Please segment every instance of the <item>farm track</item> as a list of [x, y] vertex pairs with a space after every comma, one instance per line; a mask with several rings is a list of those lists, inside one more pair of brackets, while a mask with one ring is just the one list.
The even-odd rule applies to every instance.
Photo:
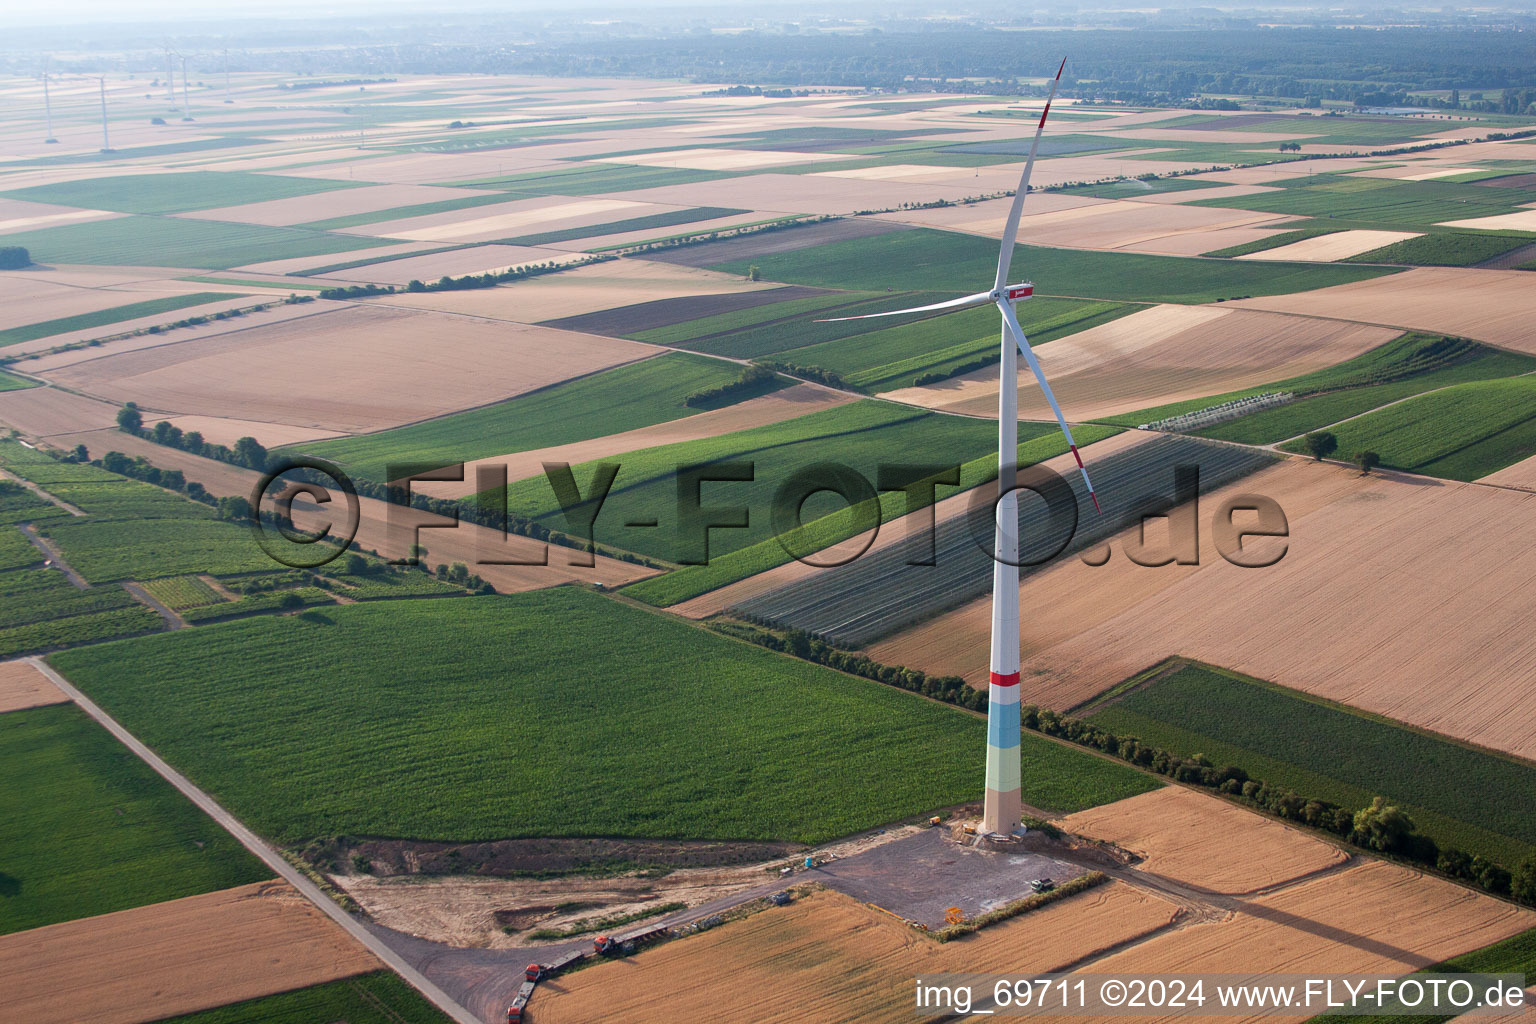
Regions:
[[31, 544], [46, 555], [74, 586], [83, 590], [90, 589], [90, 585], [64, 558], [51, 542], [37, 534], [34, 526], [30, 523], [21, 525], [21, 530]]
[[360, 922], [323, 893], [316, 884], [265, 843], [211, 797], [170, 766], [39, 657], [26, 659], [81, 708], [152, 769], [190, 800], [282, 878], [458, 1024], [487, 1024], [468, 1012]]
[[85, 516], [85, 512], [77, 507], [56, 497], [33, 482], [9, 472], [0, 471], [0, 479], [6, 480], [20, 484], [38, 496], [63, 509], [73, 516]]

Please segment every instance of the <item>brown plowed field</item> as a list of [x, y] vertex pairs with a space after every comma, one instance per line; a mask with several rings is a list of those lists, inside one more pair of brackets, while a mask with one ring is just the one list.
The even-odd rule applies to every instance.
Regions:
[[1536, 490], [1536, 456], [1532, 456], [1487, 476], [1481, 478], [1479, 482]]
[[1394, 231], [1357, 229], [1337, 232], [1305, 239], [1271, 249], [1236, 257], [1243, 260], [1272, 261], [1286, 261], [1291, 260], [1321, 262], [1331, 262], [1344, 259], [1411, 238], [1419, 237], [1419, 233]]
[[[1070, 559], [1032, 577], [1023, 589], [1023, 700], [1067, 709], [1170, 655], [1185, 655], [1519, 756], [1536, 758], [1536, 635], [1528, 628], [1536, 613], [1536, 589], [1526, 585], [1536, 568], [1536, 494], [1389, 473], [1362, 477], [1353, 469], [1291, 460], [1201, 499], [1201, 565], [1146, 568], [1128, 562], [1117, 539], [1113, 558], [1097, 569]], [[986, 679], [987, 601], [979, 600], [872, 646], [870, 655], [884, 662]], [[1274, 497], [1289, 517], [1287, 554], [1271, 568], [1249, 569], [1230, 565], [1213, 551], [1209, 519], [1225, 494], [1255, 493]]]
[[45, 927], [0, 937], [0, 973], [6, 978], [5, 1002], [8, 1019], [29, 1024], [139, 1024], [376, 970], [382, 964], [303, 898], [281, 882], [266, 882]]
[[[1085, 201], [1078, 197], [1058, 197], [1078, 201], [1072, 204], [1043, 204], [1032, 209], [1028, 203], [1020, 229], [1021, 237], [1033, 244], [1098, 249], [1114, 249], [1144, 244], [1173, 235], [1199, 234], [1218, 229], [1262, 225], [1292, 218], [1288, 215], [1243, 210], [1127, 201]], [[954, 207], [940, 210], [951, 229], [1000, 238], [1011, 200], [1001, 200], [959, 208], [961, 216], [953, 216]], [[904, 223], [932, 223], [929, 212], [920, 210], [880, 215]]]
[[948, 944], [938, 944], [885, 914], [833, 891], [817, 892], [784, 909], [773, 908], [699, 935], [541, 984], [528, 1007], [540, 1024], [598, 1024], [602, 1022], [674, 1024], [679, 1021], [803, 1022], [808, 1021], [912, 1021], [913, 978], [923, 973], [954, 971], [1047, 972], [1171, 924], [1176, 912], [1173, 905], [1119, 883], [1110, 883]]
[[1070, 815], [1062, 823], [1069, 831], [1111, 841], [1143, 857], [1139, 870], [1194, 883], [1215, 893], [1238, 895], [1260, 891], [1345, 863], [1349, 857], [1339, 848], [1279, 822], [1232, 805], [1223, 800], [1178, 786], [1170, 785], [1133, 797]]
[[51, 435], [114, 426], [119, 406], [50, 387], [0, 392], [0, 422], [33, 437], [47, 437]]
[[433, 283], [446, 275], [451, 277], [502, 271], [513, 267], [546, 262], [564, 263], [581, 257], [563, 251], [529, 246], [484, 245], [427, 255], [410, 256], [332, 273], [315, 280], [325, 283], [333, 279], [341, 281], [355, 281], [404, 286], [414, 279]]
[[[1240, 903], [1237, 913], [1227, 920], [1199, 923], [1162, 935], [1095, 963], [1088, 969], [1096, 973], [1151, 975], [1160, 973], [1243, 972], [1285, 972], [1404, 974], [1452, 956], [1496, 942], [1536, 925], [1536, 914], [1447, 882], [1379, 861], [1370, 861]], [[1148, 1015], [1114, 1020], [1177, 1021], [1188, 1017]], [[1246, 856], [1248, 851], [1232, 846], [1226, 856]], [[1235, 1015], [1209, 1018], [1234, 1021], [1248, 1018]]]
[[484, 458], [465, 463], [463, 481], [417, 481], [412, 484], [413, 492], [439, 497], [463, 497], [475, 493], [478, 466], [506, 465], [508, 481], [514, 481], [543, 473], [543, 462], [565, 462], [573, 465], [590, 460], [609, 457], [656, 446], [718, 436], [819, 411], [854, 400], [853, 394], [811, 384], [803, 384], [721, 409], [696, 414], [642, 428], [565, 445]]
[[[624, 258], [488, 289], [393, 295], [386, 300], [391, 306], [462, 313], [525, 323], [539, 323], [655, 300], [693, 296], [769, 290], [780, 286], [767, 282], [749, 282], [745, 278], [668, 262]], [[703, 246], [680, 250], [687, 253]]]
[[374, 213], [387, 214], [391, 209], [485, 195], [481, 190], [412, 185], [374, 185], [181, 214], [183, 217], [274, 226], [302, 224], [346, 216]]
[[0, 662], [0, 713], [66, 702], [70, 699], [60, 690], [29, 661], [14, 661]]
[[528, 326], [369, 305], [347, 307], [301, 320], [270, 324], [184, 344], [161, 346], [83, 362], [49, 372], [56, 381], [115, 402], [134, 400], [145, 408], [199, 415], [270, 421], [343, 432], [375, 430], [492, 402], [572, 377], [650, 356], [655, 349], [637, 343]]
[[[1311, 372], [1338, 363], [1384, 343], [1399, 333], [1393, 329], [1302, 317], [1285, 317], [1214, 306], [1161, 305], [1041, 346], [1037, 356], [1068, 419], [1083, 420], [1114, 416], [1154, 406], [1232, 391]], [[893, 391], [884, 397], [941, 410], [994, 416], [997, 402], [997, 371], [990, 367], [936, 384]], [[1020, 414], [1026, 418], [1050, 420], [1052, 412], [1027, 367], [1020, 374]]]

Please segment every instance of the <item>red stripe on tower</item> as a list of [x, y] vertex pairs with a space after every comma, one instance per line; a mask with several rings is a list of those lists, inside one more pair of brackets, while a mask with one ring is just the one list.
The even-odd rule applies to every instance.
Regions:
[[1016, 672], [1008, 674], [1001, 674], [993, 672], [990, 676], [991, 685], [1003, 687], [1009, 687], [1018, 685], [1020, 680], [1020, 674]]
[[1069, 444], [1072, 453], [1079, 467], [1085, 468], [1077, 448], [1074, 444]]

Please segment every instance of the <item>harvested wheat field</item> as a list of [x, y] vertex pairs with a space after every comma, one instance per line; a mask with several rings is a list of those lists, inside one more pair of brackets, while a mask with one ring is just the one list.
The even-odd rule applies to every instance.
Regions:
[[1379, 230], [1356, 229], [1337, 232], [1305, 239], [1271, 249], [1236, 257], [1243, 260], [1332, 262], [1354, 256], [1406, 239], [1418, 237], [1420, 233]]
[[360, 234], [443, 243], [459, 243], [495, 240], [532, 232], [557, 230], [670, 211], [643, 203], [611, 199], [574, 199], [558, 195], [533, 199], [516, 200], [490, 207], [477, 207], [370, 225], [355, 231]]
[[255, 437], [264, 447], [271, 448], [337, 436], [336, 432], [263, 421], [245, 420], [213, 416], [176, 416], [169, 419], [169, 423], [185, 432], [198, 431], [207, 442], [232, 447], [238, 439], [245, 436]]
[[1193, 883], [1210, 892], [1234, 895], [1254, 893], [1347, 863], [1349, 855], [1339, 848], [1280, 822], [1235, 806], [1222, 799], [1171, 784], [1141, 795], [1070, 815], [1061, 824], [1072, 832], [1111, 841], [1143, 857], [1138, 870]]
[[[545, 243], [542, 249], [565, 252], [593, 252], [635, 245], [660, 238], [692, 234], [701, 234], [774, 219], [777, 215], [767, 212], [747, 212], [728, 216], [681, 223], [664, 227], [634, 230], [605, 234], [595, 234], [563, 241]], [[593, 231], [603, 230], [600, 224]]]
[[805, 164], [829, 161], [846, 161], [856, 158], [846, 154], [721, 148], [702, 148], [648, 153], [639, 155], [629, 155], [613, 162], [646, 166], [722, 171], [739, 170], [754, 170], [767, 167]]
[[1289, 222], [1272, 222], [1266, 227], [1239, 227], [1165, 236], [1122, 247], [1124, 251], [1140, 252], [1158, 255], [1197, 256], [1231, 246], [1244, 245], [1277, 235], [1289, 230]]
[[[349, 304], [325, 300], [293, 305], [280, 302], [262, 310], [253, 310], [238, 317], [220, 321], [211, 319], [206, 323], [115, 339], [94, 345], [50, 351], [40, 345], [57, 345], [57, 341], [18, 344], [13, 350], [32, 352], [15, 367], [31, 374], [42, 374], [49, 370], [115, 354], [173, 344], [251, 329], [263, 325], [315, 316], [333, 309], [343, 308]], [[228, 308], [237, 302], [256, 301], [264, 296], [253, 296], [248, 300], [225, 303], [222, 308]]]
[[278, 323], [187, 343], [111, 355], [50, 371], [56, 381], [118, 403], [132, 399], [148, 410], [266, 421], [339, 432], [376, 430], [495, 401], [572, 377], [643, 358], [655, 350], [639, 343], [538, 327], [371, 305], [345, 307], [301, 320]]
[[[0, 274], [0, 331], [85, 314], [157, 298], [200, 291], [215, 291], [214, 286], [166, 282], [140, 286], [134, 290], [110, 290], [94, 287], [72, 285], [23, 272]], [[176, 319], [183, 315], [179, 313], [162, 315], [160, 319]], [[95, 329], [96, 334], [111, 333], [109, 327]]]
[[0, 392], [0, 422], [33, 437], [47, 437], [51, 435], [88, 429], [115, 426], [118, 407], [105, 402], [50, 387]]
[[25, 660], [0, 662], [0, 713], [66, 702], [70, 699], [50, 681], [32, 662]]
[[113, 219], [126, 215], [109, 211], [85, 209], [12, 199], [0, 198], [0, 232], [6, 234], [95, 220]]
[[448, 251], [403, 257], [325, 274], [315, 280], [353, 281], [404, 286], [414, 279], [433, 283], [444, 276], [457, 276], [500, 272], [516, 266], [548, 262], [563, 263], [582, 257], [565, 251], [539, 247], [500, 245], [492, 244]]
[[1420, 268], [1369, 280], [1288, 295], [1240, 300], [1229, 305], [1451, 333], [1536, 355], [1536, 335], [1529, 329], [1533, 278], [1529, 272], [1447, 268]]
[[[1114, 249], [1147, 244], [1167, 237], [1235, 227], [1248, 227], [1291, 219], [1290, 215], [1243, 210], [1127, 201], [1086, 201], [1079, 197], [1058, 197], [1074, 203], [1058, 202], [1043, 210], [1031, 202], [1021, 223], [1021, 237], [1033, 244], [1073, 248]], [[948, 224], [949, 228], [1000, 238], [1011, 200], [1000, 200], [961, 208], [965, 217]], [[925, 211], [881, 215], [907, 223], [921, 223]]]
[[[1272, 495], [1287, 511], [1290, 534], [1286, 556], [1268, 569], [1243, 569], [1212, 558], [1148, 600], [1091, 624], [1050, 647], [1035, 646], [1024, 663], [1026, 698], [1055, 707], [1070, 707], [1169, 655], [1185, 655], [1528, 759], [1536, 756], [1536, 639], [1528, 625], [1536, 615], [1536, 589], [1527, 584], [1536, 569], [1536, 494], [1391, 474], [1360, 478], [1352, 469], [1307, 467], [1351, 479], [1335, 499], [1309, 511], [1273, 486], [1275, 476], [1250, 477], [1241, 490]], [[1026, 608], [1039, 607], [1043, 592], [1024, 589]], [[1139, 573], [1154, 576], [1167, 570], [1140, 568]], [[1385, 632], [1369, 624], [1392, 622]]]
[[1536, 456], [1532, 456], [1481, 479], [1477, 482], [1531, 490], [1536, 490]]
[[[350, 261], [345, 254], [330, 253], [328, 254], [288, 258], [259, 262], [232, 269], [230, 273], [234, 274], [247, 272], [277, 275], [300, 274]], [[382, 260], [389, 257], [415, 254], [440, 247], [430, 242], [402, 242], [394, 245], [380, 245], [363, 250], [367, 255], [354, 255], [353, 259]]]
[[[872, 540], [867, 533], [858, 534], [817, 553], [816, 560], [824, 565], [853, 555], [872, 554], [914, 536], [925, 536], [933, 523], [941, 523], [968, 510], [973, 492], [967, 491], [943, 499], [929, 508], [895, 519], [880, 526]], [[751, 598], [825, 570], [797, 560], [792, 561], [669, 607], [669, 611], [693, 618], [706, 618]], [[1081, 449], [1084, 459], [1090, 466], [1095, 459], [1147, 441], [1159, 435], [1135, 431], [1125, 431]], [[1074, 473], [1075, 463], [1068, 453], [1045, 461], [1044, 465], [1060, 474]], [[927, 649], [906, 651], [906, 660], [895, 663], [926, 667]], [[987, 635], [984, 631], [981, 638], [981, 677], [967, 674], [967, 678], [986, 678]], [[990, 629], [989, 604], [982, 600], [984, 629]], [[947, 615], [931, 621], [947, 621]], [[967, 651], [955, 652], [963, 659]], [[967, 633], [967, 643], [975, 642]], [[897, 639], [911, 634], [903, 632]]]
[[[1301, 317], [1288, 317], [1220, 306], [1158, 305], [1039, 347], [1038, 358], [1068, 419], [1085, 420], [1118, 415], [1154, 406], [1237, 390], [1325, 368], [1385, 343], [1399, 332], [1386, 328]], [[894, 390], [883, 397], [946, 411], [995, 417], [997, 400], [997, 369], [989, 367], [935, 384]], [[1050, 419], [1052, 413], [1028, 367], [1021, 369], [1019, 409], [1023, 418]]]
[[45, 927], [0, 937], [0, 972], [6, 979], [6, 1010], [29, 1024], [76, 1024], [84, 1018], [98, 1024], [140, 1024], [379, 969], [381, 963], [290, 887], [275, 880]]
[[[1536, 915], [1454, 884], [1379, 861], [1368, 861], [1257, 898], [1236, 901], [1235, 914], [1225, 920], [1202, 922], [1159, 936], [1090, 965], [1093, 972], [1147, 975], [1168, 972], [1252, 972], [1256, 976], [1272, 972], [1404, 974], [1458, 954], [1496, 942], [1536, 925]], [[1135, 1021], [1176, 1021], [1185, 1017], [1148, 1015]], [[1246, 1018], [1235, 1015], [1215, 1019], [1238, 1020]]]
[[773, 908], [702, 934], [541, 984], [528, 1008], [541, 1024], [613, 1022], [670, 1024], [675, 1021], [750, 1020], [759, 1022], [838, 1021], [910, 1021], [912, 1017], [912, 978], [923, 972], [962, 971], [1044, 972], [1058, 969], [1113, 946], [1170, 925], [1177, 913], [1173, 905], [1119, 883], [1110, 883], [947, 944], [938, 944], [885, 914], [833, 891], [817, 891], [786, 908]]
[[1507, 214], [1444, 222], [1436, 226], [1488, 230], [1536, 232], [1536, 209], [1527, 209]]
[[386, 212], [393, 209], [460, 198], [484, 196], [483, 192], [473, 189], [415, 185], [374, 185], [180, 214], [181, 217], [275, 226], [296, 225], [346, 216]]
[[390, 306], [447, 311], [526, 323], [540, 323], [660, 299], [766, 290], [781, 286], [768, 282], [749, 282], [743, 277], [682, 265], [627, 257], [487, 289], [396, 295], [388, 298]]
[[856, 395], [815, 384], [799, 384], [783, 390], [713, 411], [702, 412], [651, 426], [568, 444], [483, 458], [464, 463], [464, 481], [417, 481], [412, 484], [412, 492], [447, 498], [464, 497], [476, 493], [477, 470], [483, 466], [506, 465], [508, 482], [543, 473], [544, 462], [563, 462], [574, 465], [591, 460], [616, 456], [651, 447], [713, 437], [786, 420], [852, 401]]
[[817, 174], [760, 173], [730, 178], [615, 193], [613, 197], [640, 202], [678, 206], [716, 206], [786, 213], [847, 215], [859, 210], [896, 207], [904, 203], [922, 203], [963, 198], [975, 190], [970, 184], [948, 185], [851, 179]]
[[[1166, 600], [1164, 594], [1176, 584], [1222, 560], [1207, 519], [1220, 502], [1233, 494], [1254, 493], [1272, 497], [1287, 511], [1294, 543], [1304, 543], [1308, 536], [1297, 528], [1296, 520], [1335, 501], [1348, 498], [1364, 488], [1366, 481], [1350, 470], [1292, 458], [1201, 497], [1206, 519], [1199, 523], [1199, 565], [1149, 568], [1133, 564], [1124, 554], [1130, 530], [1111, 540], [1112, 557], [1103, 566], [1091, 566], [1076, 558], [1067, 558], [1031, 576], [1021, 587], [1023, 676], [1021, 699], [1063, 711], [1170, 654], [1128, 650], [1124, 662], [1135, 664], [1111, 680], [1096, 679], [1080, 687], [1051, 673], [1043, 654], [1117, 617]], [[885, 663], [910, 665], [941, 674], [959, 674], [973, 683], [987, 679], [991, 602], [983, 597], [870, 645], [869, 655]], [[1166, 538], [1166, 525], [1155, 519], [1147, 528], [1148, 545], [1154, 548]], [[1096, 447], [1083, 453], [1091, 471]], [[1246, 570], [1257, 579], [1274, 570]], [[1120, 437], [1148, 437], [1157, 435], [1130, 432]], [[1280, 543], [1256, 538], [1251, 545]]]

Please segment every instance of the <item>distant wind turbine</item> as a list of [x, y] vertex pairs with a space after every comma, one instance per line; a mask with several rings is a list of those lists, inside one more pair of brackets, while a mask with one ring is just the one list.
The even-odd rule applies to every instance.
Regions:
[[186, 55], [178, 54], [180, 58], [182, 67], [183, 102], [184, 112], [183, 121], [192, 121], [188, 86], [187, 63], [188, 59]]
[[105, 76], [97, 76], [99, 82], [101, 111], [102, 115], [103, 144], [101, 152], [106, 153], [112, 152], [109, 140], [107, 106], [105, 92]]
[[42, 80], [45, 102], [46, 133], [44, 141], [47, 144], [56, 144], [58, 141], [53, 132], [51, 116], [51, 98], [49, 88], [48, 59], [45, 58]]
[[1033, 296], [1033, 283], [1007, 284], [1022, 211], [1043, 129], [1065, 65], [1064, 59], [1052, 84], [1004, 228], [994, 284], [991, 290], [931, 305], [855, 317], [831, 318], [828, 322], [956, 310], [994, 303], [1002, 318], [1000, 374], [998, 452], [998, 497], [996, 515], [985, 802], [982, 832], [1012, 835], [1022, 823], [1019, 684], [1019, 552], [1017, 494], [1018, 355], [1022, 355], [1046, 398], [1072, 452], [1097, 511], [1099, 504], [1066, 420], [1017, 319], [1014, 305]]

